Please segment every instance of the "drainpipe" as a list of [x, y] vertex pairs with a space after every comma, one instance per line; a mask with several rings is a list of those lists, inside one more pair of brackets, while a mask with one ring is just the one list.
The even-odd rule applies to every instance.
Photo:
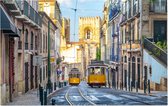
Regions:
[[[142, 42], [143, 44], [142, 37], [142, 0], [139, 1], [140, 15], [140, 29], [139, 33], [140, 37], [139, 35], [140, 43], [140, 50], [141, 58], [140, 56], [141, 61], [141, 63], [140, 61], [141, 67], [140, 66], [141, 69], [141, 76], [140, 74], [141, 78], [140, 79], [143, 79], [142, 75], [143, 77], [143, 53]], [[141, 85], [140, 83], [140, 87], [141, 89]], [[141, 80], [141, 81], [142, 81], [143, 80]]]
[[50, 74], [51, 70], [50, 57], [50, 22], [48, 20], [48, 80], [47, 87], [49, 91], [50, 94], [51, 92], [51, 81], [50, 76], [51, 78], [51, 72]]

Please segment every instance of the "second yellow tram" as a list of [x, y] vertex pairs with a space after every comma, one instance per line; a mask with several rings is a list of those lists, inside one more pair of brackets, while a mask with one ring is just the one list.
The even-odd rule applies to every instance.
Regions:
[[72, 68], [70, 72], [69, 73], [69, 85], [79, 85], [80, 83], [80, 73], [78, 69], [76, 68]]
[[91, 63], [87, 68], [87, 82], [89, 86], [93, 87], [94, 86], [98, 86], [100, 88], [102, 86], [106, 86], [106, 71], [107, 65], [106, 65], [101, 61], [92, 61]]

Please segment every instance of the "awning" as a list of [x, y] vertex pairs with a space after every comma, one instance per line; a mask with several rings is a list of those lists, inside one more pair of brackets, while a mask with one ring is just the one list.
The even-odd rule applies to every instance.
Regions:
[[6, 12], [2, 6], [0, 4], [0, 30], [6, 35], [8, 35], [12, 37], [19, 37], [20, 36], [20, 32], [19, 31], [15, 26]]

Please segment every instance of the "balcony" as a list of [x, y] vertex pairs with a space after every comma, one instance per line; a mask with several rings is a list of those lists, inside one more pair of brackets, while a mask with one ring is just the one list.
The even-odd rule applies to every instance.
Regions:
[[25, 50], [28, 50], [28, 43], [25, 43]]
[[126, 14], [123, 14], [121, 23], [119, 24], [122, 25], [126, 22], [127, 18], [127, 12], [124, 13]]
[[32, 26], [37, 28], [38, 30], [41, 26], [42, 20], [40, 14], [39, 16], [38, 12], [36, 12], [33, 8], [27, 1], [23, 0], [3, 0], [4, 3], [7, 7], [12, 13], [16, 18], [21, 20], [25, 23], [30, 24]]
[[138, 5], [133, 5], [133, 14], [134, 16], [139, 13], [139, 10]]
[[110, 9], [109, 20], [110, 22], [116, 15], [117, 17], [117, 15], [120, 11], [119, 5], [115, 6], [115, 5], [111, 5], [111, 8], [113, 6], [113, 8]]
[[150, 52], [153, 56], [159, 60], [164, 64], [167, 66], [167, 53], [160, 48], [158, 47], [147, 38], [145, 38], [143, 42], [144, 48]]
[[22, 13], [21, 12], [19, 6], [18, 8], [18, 4], [21, 4], [20, 0], [3, 0], [3, 1], [7, 8], [11, 11], [14, 16], [21, 16]]
[[[127, 50], [129, 53], [130, 51], [140, 51], [140, 47], [141, 47], [140, 44], [141, 44], [139, 40], [131, 41], [131, 43], [129, 42], [125, 44], [122, 44], [122, 50]], [[131, 46], [130, 45], [131, 45]], [[130, 48], [131, 47], [131, 48]]]

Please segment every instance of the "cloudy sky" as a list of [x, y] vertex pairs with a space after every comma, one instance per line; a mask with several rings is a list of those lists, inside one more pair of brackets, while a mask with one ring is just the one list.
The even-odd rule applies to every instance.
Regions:
[[[71, 41], [78, 41], [78, 18], [84, 16], [98, 16], [102, 17], [102, 13], [103, 7], [105, 0], [78, 0], [77, 8], [76, 21], [75, 32], [74, 29], [74, 23], [75, 25], [74, 18], [75, 16], [73, 8], [75, 8], [76, 2], [76, 0], [58, 0], [58, 1], [60, 4], [62, 15], [63, 17], [70, 18], [71, 23], [70, 27]], [[74, 31], [75, 33], [75, 38], [74, 35]]]

